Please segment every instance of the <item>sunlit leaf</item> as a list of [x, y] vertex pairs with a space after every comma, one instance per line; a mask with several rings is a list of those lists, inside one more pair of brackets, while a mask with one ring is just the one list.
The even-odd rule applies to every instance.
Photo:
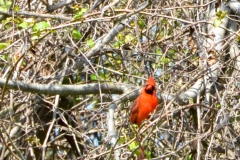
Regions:
[[20, 10], [19, 6], [15, 5], [17, 6], [14, 6], [14, 11], [16, 11], [16, 12], [20, 11]]
[[153, 158], [151, 157], [152, 153], [152, 152], [149, 150], [147, 153], [147, 158]]
[[214, 22], [214, 27], [219, 27], [221, 23], [221, 20], [219, 19], [215, 19]]
[[77, 30], [73, 30], [72, 34], [73, 38], [78, 40], [82, 38], [82, 34], [78, 31]]
[[90, 38], [87, 42], [87, 43], [91, 48], [94, 47], [94, 41], [91, 39]]
[[22, 63], [23, 66], [26, 66], [27, 64], [24, 60]]
[[189, 51], [189, 49], [184, 49], [184, 53], [187, 54]]
[[218, 103], [216, 106], [218, 109], [221, 109], [221, 104]]
[[220, 10], [216, 13], [217, 19], [223, 20], [221, 19], [224, 19], [226, 17], [227, 13], [226, 11]]
[[134, 150], [138, 145], [134, 140], [129, 146], [130, 150]]
[[121, 64], [123, 62], [120, 60], [115, 61], [118, 63], [116, 64]]
[[[137, 142], [132, 142], [129, 146], [130, 150], [134, 150], [138, 145]], [[135, 151], [136, 155], [140, 155], [140, 149], [138, 149]]]
[[96, 74], [91, 74], [90, 77], [91, 80], [96, 80], [97, 78]]
[[11, 6], [12, 2], [13, 1], [4, 1], [6, 2], [6, 6], [9, 8]]
[[1, 0], [0, 3], [0, 11], [7, 11], [9, 7], [10, 7], [12, 2], [11, 1], [7, 1]]
[[125, 36], [121, 33], [120, 32], [117, 36], [118, 40], [120, 41], [124, 41]]
[[10, 29], [12, 26], [8, 24], [6, 24], [5, 27], [6, 29]]
[[9, 47], [9, 43], [0, 43], [0, 50], [5, 49], [8, 45]]
[[80, 8], [82, 9], [78, 12], [77, 13], [74, 17], [75, 21], [77, 19], [80, 19], [87, 10], [87, 8]]
[[33, 33], [32, 36], [32, 40], [34, 40], [39, 39], [40, 35], [41, 35], [40, 32], [35, 32], [37, 33]]
[[74, 11], [79, 11], [83, 8], [81, 6], [76, 4], [76, 5], [73, 6]]
[[124, 143], [125, 141], [125, 137], [120, 137], [118, 141], [119, 146], [120, 145]]
[[239, 43], [240, 41], [240, 36], [236, 36], [236, 39]]
[[125, 43], [128, 43], [132, 41], [133, 39], [134, 41], [134, 36], [128, 35], [125, 37]]
[[169, 58], [165, 58], [164, 61], [165, 64], [169, 62]]
[[32, 144], [36, 144], [37, 146], [41, 145], [40, 140], [39, 138], [35, 136], [30, 136], [32, 137], [27, 137], [25, 140]]
[[114, 47], [117, 48], [118, 48], [124, 43], [122, 41], [118, 41], [114, 43]]
[[27, 29], [28, 27], [28, 23], [24, 21], [18, 25], [20, 28]]
[[189, 103], [192, 104], [194, 103], [194, 100], [191, 98], [189, 98]]
[[146, 23], [144, 19], [140, 19], [139, 21], [138, 19], [138, 24], [141, 29], [143, 29], [144, 28]]
[[162, 55], [162, 50], [159, 48], [156, 49], [156, 54], [161, 55]]
[[49, 28], [50, 26], [46, 21], [42, 21], [34, 25], [33, 30], [35, 31], [39, 31]]

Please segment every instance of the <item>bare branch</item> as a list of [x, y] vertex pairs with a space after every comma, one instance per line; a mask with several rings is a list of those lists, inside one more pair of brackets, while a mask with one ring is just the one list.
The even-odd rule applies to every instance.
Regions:
[[[10, 89], [20, 90], [26, 92], [43, 94], [52, 95], [58, 95], [56, 94], [63, 95], [78, 95], [95, 94], [99, 93], [99, 87], [98, 83], [89, 84], [75, 85], [57, 85], [49, 84], [47, 85], [43, 84], [25, 83], [18, 81], [11, 81], [11, 79], [8, 83], [7, 88]], [[102, 93], [120, 94], [124, 93], [124, 87], [120, 85], [103, 83], [100, 86]], [[2, 87], [5, 85], [6, 81], [5, 79], [0, 78], [0, 87]]]

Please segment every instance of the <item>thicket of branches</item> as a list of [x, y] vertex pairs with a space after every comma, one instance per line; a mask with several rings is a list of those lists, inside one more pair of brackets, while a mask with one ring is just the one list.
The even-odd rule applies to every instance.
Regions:
[[[0, 159], [136, 159], [139, 155], [139, 145], [136, 139], [136, 130], [141, 140], [141, 145], [144, 149], [145, 159], [162, 159], [166, 158], [177, 159], [211, 159], [215, 158], [232, 159], [240, 158], [239, 90], [239, 72], [240, 68], [239, 43], [240, 39], [239, 28], [240, 3], [235, 0], [225, 1], [186, 1], [170, 0], [164, 1], [150, 0], [142, 1], [136, 0], [122, 1], [118, 0], [50, 1], [20, 1], [0, 0], [0, 83], [1, 89], [0, 122]], [[157, 84], [157, 92], [160, 103], [156, 111], [139, 128], [129, 123], [129, 116], [131, 105], [149, 76], [153, 76]]]

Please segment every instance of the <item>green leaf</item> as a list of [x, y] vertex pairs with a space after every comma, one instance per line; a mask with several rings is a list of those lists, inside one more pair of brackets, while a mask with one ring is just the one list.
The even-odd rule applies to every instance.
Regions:
[[229, 119], [229, 122], [232, 123], [236, 121], [236, 119], [232, 117], [232, 118]]
[[12, 2], [13, 1], [6, 1], [6, 7], [10, 8], [9, 7], [11, 6]]
[[168, 23], [168, 20], [165, 18], [163, 18], [161, 22], [162, 24], [163, 25], [164, 25]]
[[72, 34], [73, 38], [78, 40], [82, 38], [82, 34], [78, 31], [77, 30], [73, 30]]
[[[129, 146], [129, 147], [131, 151], [135, 149], [137, 146], [138, 148], [138, 146], [137, 142], [132, 142]], [[139, 149], [134, 152], [138, 155], [140, 155], [140, 149]]]
[[165, 64], [169, 62], [169, 58], [165, 58], [164, 61]]
[[7, 11], [9, 7], [9, 5], [10, 7], [12, 2], [11, 1], [7, 1], [1, 0], [0, 3], [0, 10], [3, 11]]
[[90, 77], [91, 80], [96, 80], [97, 78], [96, 74], [91, 74]]
[[184, 49], [184, 53], [187, 54], [189, 51], [189, 49]]
[[24, 60], [22, 63], [23, 66], [26, 66], [27, 64]]
[[161, 55], [162, 55], [162, 50], [159, 48], [156, 49], [156, 54]]
[[121, 64], [123, 62], [121, 60], [117, 60], [116, 62], [117, 64]]
[[118, 41], [114, 43], [114, 47], [117, 48], [118, 48], [124, 43], [122, 41]]
[[90, 38], [87, 42], [87, 43], [90, 47], [91, 49], [94, 45], [94, 41], [91, 39]]
[[39, 31], [49, 28], [50, 26], [46, 21], [42, 21], [34, 25], [33, 30], [34, 31]]
[[194, 99], [193, 98], [189, 98], [189, 103], [192, 104], [194, 103]]
[[2, 58], [5, 60], [7, 60], [8, 57], [5, 53], [3, 56], [2, 54]]
[[226, 11], [220, 10], [216, 13], [217, 19], [223, 20], [221, 19], [224, 19], [226, 17], [227, 13]]
[[125, 35], [124, 35], [121, 33], [120, 32], [117, 36], [118, 40], [122, 42], [123, 40], [124, 42]]
[[20, 11], [20, 10], [19, 6], [15, 5], [17, 6], [14, 6], [14, 11], [16, 11], [16, 12]]
[[32, 40], [36, 40], [39, 39], [40, 35], [41, 35], [40, 32], [35, 32], [37, 33], [33, 33], [32, 36]]
[[131, 151], [135, 149], [138, 145], [134, 140], [129, 146], [129, 147]]
[[171, 49], [170, 48], [169, 53], [173, 53], [171, 54], [176, 53], [176, 50], [172, 49]]
[[0, 50], [5, 49], [8, 45], [9, 47], [9, 43], [0, 43]]
[[38, 145], [42, 145], [40, 143], [40, 139], [39, 138], [35, 136], [30, 136], [32, 137], [27, 137], [26, 140], [27, 141], [30, 143]]
[[221, 104], [218, 103], [216, 106], [218, 109], [221, 109]]
[[18, 25], [20, 28], [27, 29], [28, 27], [28, 23], [24, 21]]
[[5, 28], [8, 29], [12, 28], [12, 26], [8, 24], [7, 25], [6, 23]]
[[217, 18], [217, 19], [214, 20], [214, 27], [219, 27], [221, 23], [221, 20]]
[[0, 11], [4, 11], [3, 12], [7, 11], [7, 8], [4, 6], [0, 6]]
[[192, 160], [193, 159], [193, 155], [191, 154], [187, 156], [187, 160]]
[[78, 98], [77, 96], [76, 101], [78, 101], [82, 100], [79, 96]]
[[134, 36], [127, 35], [125, 38], [125, 43], [128, 43], [132, 41], [133, 39], [134, 41]]
[[240, 36], [237, 36], [236, 39], [239, 43], [240, 41]]
[[147, 152], [147, 156], [148, 160], [150, 158], [153, 158], [151, 157], [152, 153], [150, 150]]
[[125, 142], [125, 138], [124, 137], [120, 137], [118, 141], [118, 145], [120, 145], [124, 143]]
[[138, 19], [138, 24], [141, 29], [143, 29], [144, 28], [146, 23], [145, 20], [141, 19], [139, 21]]
[[87, 10], [87, 8], [80, 8], [82, 9], [78, 12], [77, 13], [74, 17], [75, 21], [77, 19], [81, 19], [83, 15]]

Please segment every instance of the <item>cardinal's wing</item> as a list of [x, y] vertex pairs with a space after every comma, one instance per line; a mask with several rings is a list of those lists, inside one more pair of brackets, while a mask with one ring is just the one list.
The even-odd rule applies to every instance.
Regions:
[[137, 118], [139, 110], [138, 104], [139, 105], [138, 97], [134, 102], [132, 106], [131, 112], [130, 115], [130, 121], [135, 124], [137, 123]]

